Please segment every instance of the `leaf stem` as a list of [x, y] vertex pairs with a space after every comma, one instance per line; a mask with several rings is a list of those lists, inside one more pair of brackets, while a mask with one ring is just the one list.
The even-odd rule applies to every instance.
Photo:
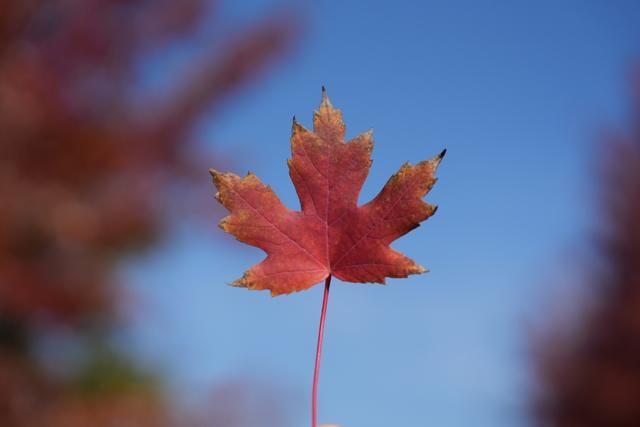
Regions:
[[320, 321], [318, 335], [317, 347], [312, 390], [312, 427], [317, 427], [317, 396], [318, 382], [322, 349], [325, 322], [327, 309], [330, 286], [332, 276], [330, 275], [326, 278], [324, 292]]

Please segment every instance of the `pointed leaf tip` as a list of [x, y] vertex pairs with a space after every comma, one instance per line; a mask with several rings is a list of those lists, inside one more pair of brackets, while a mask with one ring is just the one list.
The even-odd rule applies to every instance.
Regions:
[[326, 89], [324, 85], [323, 84], [322, 88], [321, 107], [331, 108], [333, 107], [328, 97]]
[[[215, 186], [219, 188], [220, 182], [221, 182], [221, 178], [223, 174], [216, 170], [212, 168], [208, 170], [212, 178], [212, 180]], [[217, 194], [216, 197], [217, 199]]]
[[429, 162], [433, 165], [434, 169], [434, 170], [438, 167], [442, 160], [445, 156], [447, 152], [447, 149], [443, 149], [438, 155], [429, 160]]

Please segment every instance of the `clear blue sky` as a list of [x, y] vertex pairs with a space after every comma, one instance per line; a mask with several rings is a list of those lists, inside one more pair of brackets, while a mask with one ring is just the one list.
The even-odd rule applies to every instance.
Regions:
[[[640, 3], [633, 1], [331, 1], [305, 2], [295, 8], [305, 17], [305, 29], [294, 54], [264, 81], [243, 94], [209, 124], [205, 122], [196, 136], [235, 157], [234, 173], [252, 171], [273, 187], [289, 207], [299, 207], [286, 167], [292, 114], [309, 127], [320, 98], [320, 85], [326, 85], [334, 105], [343, 110], [350, 137], [373, 127], [375, 142], [373, 166], [361, 198], [366, 202], [403, 162], [427, 159], [446, 147], [449, 152], [439, 171], [440, 180], [427, 199], [441, 207], [436, 216], [393, 246], [432, 270], [428, 274], [389, 282], [388, 287], [338, 283], [332, 288], [320, 389], [320, 422], [336, 422], [345, 427], [431, 426], [446, 427], [525, 427], [528, 378], [527, 325], [544, 317], [557, 285], [571, 274], [576, 253], [584, 248], [595, 202], [594, 145], [598, 129], [623, 123], [627, 104], [627, 79], [632, 61], [640, 57]], [[215, 226], [219, 217], [213, 198], [210, 228], [184, 227], [162, 248], [130, 267], [129, 273], [145, 302], [144, 319], [133, 327], [132, 337], [139, 352], [167, 371], [176, 390], [195, 396], [213, 383], [236, 378], [256, 378], [272, 387], [295, 427], [308, 425], [310, 388], [322, 287], [274, 300], [267, 294], [224, 286], [264, 256], [260, 251], [233, 241]], [[227, 1], [223, 9], [230, 21], [249, 22], [283, 2]]]

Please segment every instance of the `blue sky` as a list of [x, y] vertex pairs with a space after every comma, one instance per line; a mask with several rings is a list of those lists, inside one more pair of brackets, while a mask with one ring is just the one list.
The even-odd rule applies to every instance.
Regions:
[[[274, 188], [288, 206], [299, 207], [286, 167], [292, 114], [309, 127], [324, 84], [334, 105], [343, 110], [349, 138], [372, 127], [375, 135], [374, 162], [360, 200], [368, 201], [403, 162], [428, 159], [446, 147], [449, 151], [438, 173], [440, 181], [426, 199], [440, 206], [437, 215], [393, 245], [432, 271], [383, 286], [338, 283], [332, 287], [320, 389], [319, 421], [338, 423], [345, 427], [421, 426], [478, 427], [525, 426], [529, 369], [527, 351], [528, 324], [544, 317], [558, 287], [576, 268], [577, 255], [588, 242], [589, 224], [593, 222], [595, 145], [598, 130], [625, 123], [629, 68], [640, 55], [640, 4], [633, 1], [440, 1], [354, 2], [336, 1], [299, 2], [292, 8], [304, 16], [304, 31], [292, 55], [272, 74], [239, 97], [211, 122], [205, 120], [196, 137], [234, 157], [233, 171], [242, 175], [249, 169]], [[184, 226], [162, 247], [126, 270], [143, 301], [144, 316], [131, 328], [131, 340], [140, 354], [165, 371], [177, 392], [195, 396], [214, 383], [235, 378], [255, 378], [273, 388], [290, 417], [290, 426], [308, 425], [311, 378], [322, 287], [274, 300], [267, 294], [224, 286], [263, 257], [260, 251], [234, 241], [215, 226], [221, 213], [212, 201], [210, 228]], [[249, 22], [270, 10], [291, 7], [291, 2], [257, 1], [227, 2], [223, 9], [229, 22]]]

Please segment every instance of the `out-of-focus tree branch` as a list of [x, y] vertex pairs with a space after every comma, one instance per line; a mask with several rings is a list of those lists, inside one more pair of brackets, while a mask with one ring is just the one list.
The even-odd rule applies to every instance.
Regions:
[[640, 425], [640, 277], [640, 73], [634, 82], [632, 123], [628, 134], [609, 134], [606, 138], [601, 157], [602, 171], [598, 209], [601, 220], [597, 231], [594, 257], [587, 274], [583, 291], [589, 297], [573, 299], [572, 304], [582, 300], [576, 318], [561, 317], [536, 345], [536, 373], [539, 380], [538, 390], [534, 397], [534, 416], [539, 425], [551, 427], [628, 427]]
[[[297, 32], [293, 20], [277, 15], [206, 38], [199, 29], [216, 24], [215, 2], [197, 0], [3, 0], [0, 13], [0, 425], [8, 427], [71, 427], [127, 425], [138, 426], [187, 426], [198, 420], [176, 419], [174, 408], [153, 376], [141, 375], [137, 366], [110, 346], [109, 336], [116, 322], [116, 307], [121, 296], [116, 270], [125, 256], [151, 248], [169, 226], [163, 207], [170, 202], [178, 206], [190, 201], [164, 189], [207, 177], [202, 159], [214, 156], [188, 139], [190, 131], [206, 114], [221, 108], [239, 89], [258, 79], [288, 51]], [[159, 56], [177, 44], [197, 45], [199, 54], [183, 60], [192, 64], [188, 72], [173, 76], [161, 95], [147, 96], [140, 86], [140, 71], [152, 56]], [[74, 368], [62, 375], [50, 372], [37, 350], [39, 340], [61, 326], [80, 349], [82, 363], [69, 363]], [[98, 394], [77, 387], [79, 378], [90, 378]]]

